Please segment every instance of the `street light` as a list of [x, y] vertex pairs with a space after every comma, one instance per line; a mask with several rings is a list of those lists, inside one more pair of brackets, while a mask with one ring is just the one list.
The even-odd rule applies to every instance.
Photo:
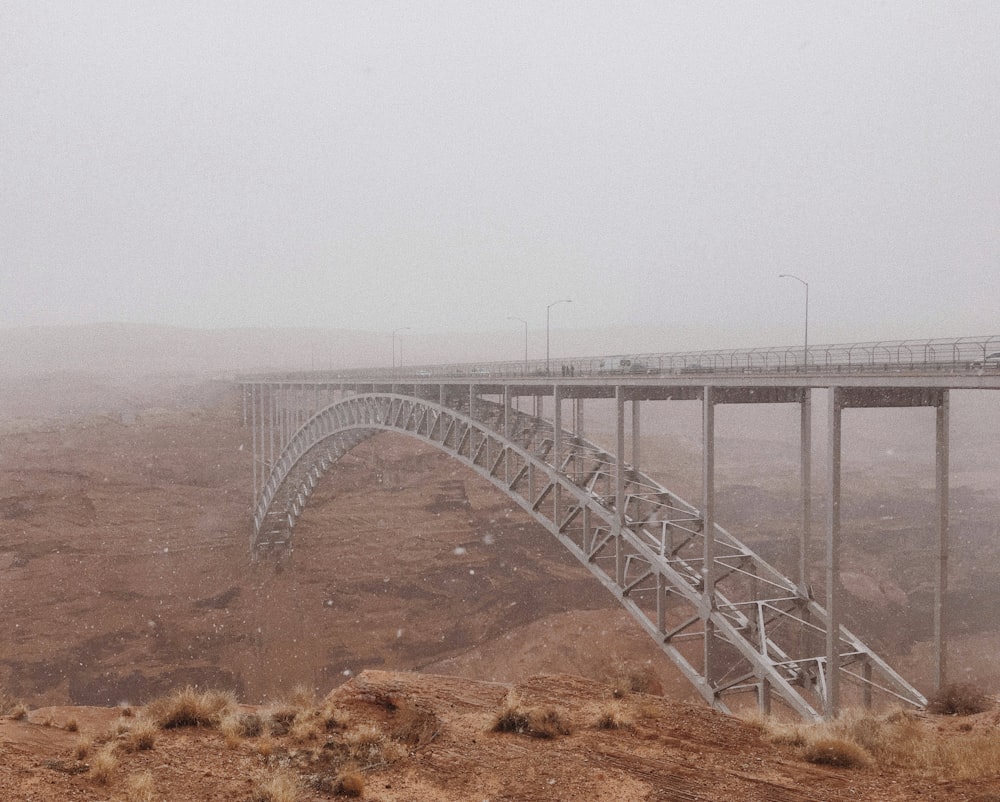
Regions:
[[524, 374], [527, 375], [528, 369], [528, 325], [527, 321], [518, 317], [508, 316], [506, 319], [520, 321], [524, 326]]
[[805, 325], [804, 348], [803, 368], [806, 369], [808, 362], [808, 342], [809, 320], [809, 284], [804, 280], [792, 274], [779, 274], [779, 277], [794, 279], [802, 284], [805, 288]]
[[550, 368], [549, 364], [550, 360], [550, 311], [553, 306], [562, 303], [568, 303], [572, 302], [571, 299], [561, 299], [547, 305], [546, 312], [546, 375], [550, 375]]
[[[411, 327], [408, 326], [404, 327], [398, 328], [392, 331], [392, 367], [394, 371], [396, 367], [396, 348], [395, 344], [396, 340], [396, 336], [398, 332], [406, 330], [411, 330]], [[401, 358], [399, 362], [402, 362]]]

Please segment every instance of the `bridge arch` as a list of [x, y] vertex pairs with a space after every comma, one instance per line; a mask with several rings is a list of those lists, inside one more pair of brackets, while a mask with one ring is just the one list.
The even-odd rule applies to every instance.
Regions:
[[[470, 394], [457, 408], [411, 395], [374, 391], [349, 396], [317, 411], [288, 438], [260, 491], [254, 512], [253, 554], [288, 542], [317, 482], [335, 461], [362, 442], [382, 431], [400, 432], [443, 450], [505, 493], [560, 542], [612, 593], [714, 708], [729, 712], [729, 697], [751, 693], [765, 710], [773, 695], [805, 718], [821, 719], [830, 686], [831, 671], [822, 634], [830, 616], [808, 593], [797, 586], [721, 527], [713, 525], [707, 539], [704, 518], [695, 507], [596, 444], [557, 427], [555, 423]], [[841, 627], [838, 647], [840, 680], [847, 680], [867, 703], [875, 691], [917, 706], [925, 702], [922, 696], [849, 631]], [[705, 582], [704, 564], [708, 539], [716, 573], [712, 582]]]

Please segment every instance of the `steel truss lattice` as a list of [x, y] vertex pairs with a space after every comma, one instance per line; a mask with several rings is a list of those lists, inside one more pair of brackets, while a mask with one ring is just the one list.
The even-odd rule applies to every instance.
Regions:
[[[382, 431], [399, 431], [442, 449], [504, 491], [563, 544], [615, 596], [713, 707], [729, 712], [732, 697], [752, 693], [763, 711], [769, 709], [772, 696], [807, 719], [819, 719], [827, 705], [831, 674], [825, 641], [830, 616], [813, 598], [722, 527], [714, 526], [712, 583], [706, 588], [704, 519], [698, 509], [642, 473], [618, 461], [604, 449], [568, 431], [557, 433], [552, 422], [479, 397], [468, 397], [450, 406], [392, 392], [354, 395], [321, 409], [288, 438], [257, 497], [251, 550], [254, 556], [271, 547], [290, 544], [292, 532], [311, 492], [330, 465], [362, 441]], [[837, 649], [840, 684], [856, 688], [858, 703], [870, 703], [875, 695], [919, 707], [927, 703], [919, 693], [852, 633], [840, 626]]]

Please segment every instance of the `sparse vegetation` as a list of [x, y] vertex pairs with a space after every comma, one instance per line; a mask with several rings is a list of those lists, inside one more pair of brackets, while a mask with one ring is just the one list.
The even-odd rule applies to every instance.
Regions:
[[341, 771], [336, 778], [333, 789], [335, 793], [349, 797], [361, 797], [364, 791], [365, 782], [363, 773], [355, 766], [349, 766]]
[[432, 712], [407, 701], [398, 705], [393, 717], [393, 727], [391, 735], [396, 740], [411, 747], [418, 747], [430, 742], [436, 737], [441, 727], [441, 723], [438, 717]]
[[526, 706], [516, 694], [508, 694], [504, 701], [503, 705], [494, 718], [491, 730], [495, 732], [502, 732], [522, 734], [538, 738], [551, 738], [569, 734], [570, 730], [560, 713], [552, 708], [538, 708]]
[[263, 781], [259, 787], [250, 797], [248, 802], [296, 802], [300, 797], [298, 784], [295, 778], [286, 774], [277, 774]]
[[598, 712], [595, 725], [598, 729], [607, 730], [630, 729], [633, 725], [633, 721], [625, 712], [621, 704], [615, 700], [603, 706]]
[[844, 767], [861, 767], [874, 763], [883, 767], [900, 769], [938, 780], [967, 780], [1000, 777], [1000, 733], [994, 725], [981, 729], [963, 725], [950, 732], [931, 727], [914, 711], [896, 710], [882, 714], [860, 711], [847, 711], [835, 720], [819, 724], [787, 723], [765, 718], [753, 722], [761, 727], [769, 741], [795, 747], [803, 758], [811, 762]]
[[73, 755], [77, 761], [81, 761], [88, 756], [93, 746], [93, 742], [91, 738], [81, 735], [77, 740], [74, 746]]
[[991, 708], [990, 699], [972, 683], [951, 683], [938, 690], [929, 700], [928, 711], [934, 714], [966, 716], [987, 711]]
[[200, 691], [190, 685], [165, 697], [152, 701], [145, 709], [145, 715], [157, 723], [160, 728], [167, 729], [190, 726], [218, 727], [223, 717], [235, 706], [235, 698], [232, 693], [219, 691]]
[[807, 741], [803, 750], [803, 758], [812, 763], [845, 768], [861, 768], [869, 766], [872, 762], [870, 754], [862, 747], [850, 740], [829, 736], [813, 738]]
[[638, 665], [624, 661], [617, 661], [610, 672], [609, 678], [615, 697], [623, 697], [631, 693], [652, 693], [659, 692], [659, 684], [651, 665]]
[[155, 787], [153, 775], [147, 771], [131, 775], [126, 779], [125, 786], [125, 798], [126, 802], [154, 802], [155, 798]]
[[231, 747], [239, 745], [243, 740], [261, 737], [264, 732], [264, 720], [257, 712], [231, 712], [224, 716], [219, 726], [227, 744]]
[[156, 722], [144, 717], [140, 717], [134, 720], [121, 731], [119, 739], [123, 749], [127, 752], [136, 752], [152, 749], [155, 743], [159, 728]]
[[90, 778], [99, 784], [104, 785], [109, 783], [117, 771], [119, 764], [119, 759], [113, 742], [109, 742], [97, 751], [92, 760], [89, 773]]
[[362, 724], [344, 733], [343, 742], [348, 758], [363, 766], [375, 766], [393, 762], [403, 756], [402, 747], [388, 738], [378, 727], [370, 724]]

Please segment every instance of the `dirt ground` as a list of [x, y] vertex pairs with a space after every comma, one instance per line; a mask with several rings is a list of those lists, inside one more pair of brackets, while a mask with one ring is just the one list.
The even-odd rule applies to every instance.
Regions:
[[[336, 697], [360, 719], [380, 722], [360, 689], [382, 683], [432, 709], [445, 725], [433, 742], [369, 776], [365, 799], [769, 799], [982, 799], [1000, 787], [875, 769], [849, 771], [807, 765], [792, 748], [767, 743], [756, 728], [700, 708], [686, 682], [598, 583], [513, 503], [442, 454], [402, 437], [383, 435], [346, 456], [319, 485], [295, 533], [294, 549], [279, 559], [249, 561], [251, 453], [238, 399], [229, 384], [188, 379], [116, 384], [92, 377], [62, 375], [2, 388], [0, 425], [0, 686], [33, 709], [25, 721], [0, 721], [0, 787], [3, 799], [127, 799], [127, 772], [151, 771], [163, 800], [253, 799], [255, 782], [295, 762], [265, 759], [253, 745], [230, 750], [216, 732], [184, 730], [163, 734], [152, 753], [136, 756], [109, 787], [75, 770], [69, 756], [79, 735], [62, 726], [71, 717], [97, 737], [108, 730], [121, 705], [141, 705], [184, 684], [232, 690], [243, 703], [268, 705], [301, 686]], [[845, 564], [859, 610], [878, 609], [883, 626], [872, 633], [915, 677], [927, 672], [925, 579], [920, 569], [899, 571], [893, 552], [867, 542]], [[783, 494], [794, 481], [794, 452], [763, 445], [754, 453], [780, 467], [765, 474], [755, 462], [734, 460], [719, 502], [720, 517], [755, 514], [760, 529], [742, 535], [779, 562], [787, 556], [768, 533], [794, 525], [795, 507]], [[996, 675], [997, 636], [987, 623], [998, 596], [988, 568], [958, 554], [955, 563], [972, 566], [954, 584], [960, 619], [954, 646], [962, 678]], [[895, 499], [855, 489], [855, 518], [880, 522], [881, 538], [915, 537], [925, 511], [926, 480], [898, 467]], [[571, 735], [550, 740], [487, 733], [485, 723], [513, 683], [538, 704], [559, 705], [572, 722]], [[973, 447], [955, 468], [965, 478], [953, 489], [959, 539], [993, 534], [997, 519], [986, 456]], [[630, 697], [634, 728], [604, 732], [590, 723], [620, 671], [641, 672], [654, 696]], [[649, 463], [685, 469], [690, 453], [668, 462], [662, 453], [685, 443], [653, 430], [646, 453]], [[736, 455], [740, 431], [721, 452]]]

